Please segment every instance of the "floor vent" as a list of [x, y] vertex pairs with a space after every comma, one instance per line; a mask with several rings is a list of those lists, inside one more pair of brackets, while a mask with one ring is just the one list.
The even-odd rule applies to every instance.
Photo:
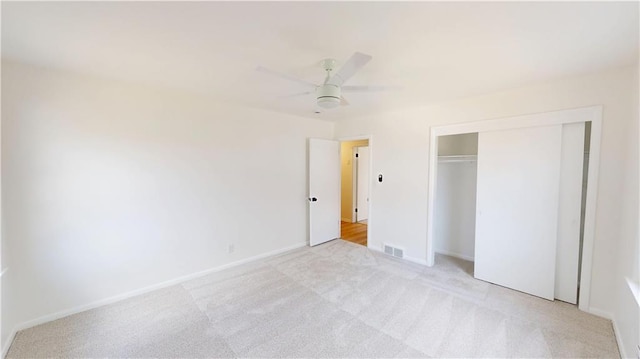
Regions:
[[384, 247], [384, 253], [395, 257], [402, 258], [403, 258], [403, 250], [399, 248], [393, 247], [389, 245], [385, 244]]

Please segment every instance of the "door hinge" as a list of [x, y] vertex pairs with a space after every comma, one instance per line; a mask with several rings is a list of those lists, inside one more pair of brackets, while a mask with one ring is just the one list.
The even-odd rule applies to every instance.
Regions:
[[359, 156], [358, 152], [357, 154], [356, 152], [355, 157], [358, 158]]
[[358, 209], [356, 207], [355, 210], [356, 214], [358, 211]]

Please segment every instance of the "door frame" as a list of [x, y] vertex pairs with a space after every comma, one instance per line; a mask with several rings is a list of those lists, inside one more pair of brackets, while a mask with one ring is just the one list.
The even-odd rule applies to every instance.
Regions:
[[[359, 177], [358, 175], [359, 169], [358, 169], [360, 158], [355, 156], [356, 153], [360, 154], [358, 149], [364, 147], [369, 148], [369, 154], [370, 150], [368, 143], [367, 146], [357, 146], [352, 148], [352, 160], [355, 159], [356, 165], [352, 166], [352, 211], [351, 210], [352, 216], [352, 223], [356, 223], [359, 221], [357, 212], [355, 211], [357, 207], [357, 203], [358, 195], [357, 197], [358, 187], [358, 181]], [[369, 182], [371, 182], [371, 176], [370, 178], [371, 173], [369, 173]], [[370, 189], [367, 194], [370, 195]], [[370, 167], [368, 172], [371, 172]]]
[[539, 113], [448, 125], [432, 126], [430, 131], [428, 193], [427, 233], [426, 244], [426, 266], [433, 266], [435, 260], [434, 241], [434, 224], [435, 196], [437, 185], [438, 137], [440, 136], [531, 127], [564, 124], [591, 121], [589, 164], [588, 172], [582, 258], [582, 264], [580, 269], [579, 310], [590, 311], [590, 300], [594, 239], [595, 235], [595, 220], [599, 170], [603, 107], [599, 105], [580, 108]]
[[[373, 135], [361, 135], [359, 136], [354, 136], [342, 137], [335, 139], [341, 143], [347, 141], [368, 140], [369, 154], [369, 184], [370, 184], [368, 193], [369, 195], [368, 208], [367, 231], [367, 249], [370, 245], [372, 216], [372, 211], [373, 197], [372, 192], [373, 174]], [[342, 154], [342, 146], [340, 146], [341, 156]], [[353, 209], [352, 211], [352, 219], [354, 216]], [[352, 207], [353, 208], [355, 204], [353, 204]], [[355, 194], [352, 195], [355, 197]], [[351, 155], [353, 156], [353, 152]], [[341, 221], [341, 215], [340, 218]]]
[[354, 164], [358, 147], [352, 147], [352, 152], [351, 156], [352, 164], [352, 195], [351, 218], [351, 223], [357, 223], [357, 215], [355, 211], [357, 207], [357, 173], [358, 171], [357, 166], [357, 162]]

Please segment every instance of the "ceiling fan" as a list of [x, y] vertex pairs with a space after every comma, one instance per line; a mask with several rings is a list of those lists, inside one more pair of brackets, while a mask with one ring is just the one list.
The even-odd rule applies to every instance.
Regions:
[[371, 56], [356, 51], [343, 66], [338, 71], [334, 73], [337, 61], [330, 58], [321, 61], [321, 66], [326, 72], [326, 77], [322, 84], [317, 85], [298, 78], [259, 66], [257, 71], [275, 76], [301, 84], [313, 90], [286, 96], [285, 97], [294, 97], [315, 94], [317, 105], [322, 108], [327, 109], [335, 108], [341, 105], [343, 106], [350, 105], [342, 95], [343, 92], [372, 92], [392, 90], [397, 88], [390, 86], [342, 86], [348, 80], [371, 60]]

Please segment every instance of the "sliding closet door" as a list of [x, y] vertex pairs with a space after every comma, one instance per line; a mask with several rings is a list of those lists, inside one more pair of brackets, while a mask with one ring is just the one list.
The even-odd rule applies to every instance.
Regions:
[[583, 182], [585, 122], [578, 123], [564, 124], [562, 131], [562, 146], [558, 224], [558, 233], [556, 263], [555, 290], [555, 298], [573, 304], [577, 304], [578, 279], [580, 244], [581, 205]]
[[562, 125], [554, 125], [479, 133], [478, 150], [475, 273], [476, 278], [552, 300], [554, 295], [561, 153]]

